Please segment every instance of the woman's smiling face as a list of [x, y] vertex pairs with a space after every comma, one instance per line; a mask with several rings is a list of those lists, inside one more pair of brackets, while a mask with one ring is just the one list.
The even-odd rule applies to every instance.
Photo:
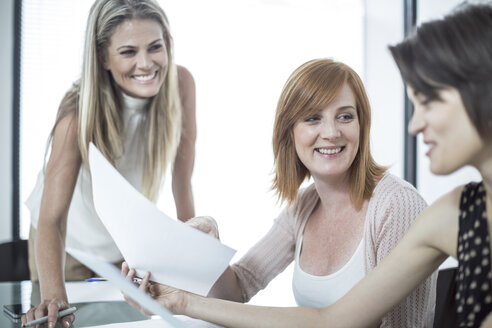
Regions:
[[158, 22], [150, 19], [133, 19], [125, 21], [116, 27], [105, 53], [103, 62], [104, 68], [110, 72], [118, 86], [127, 94], [134, 97], [143, 98], [151, 97], [156, 95], [161, 87], [167, 74], [168, 58], [166, 46], [164, 41], [162, 28]]
[[410, 133], [414, 135], [422, 133], [424, 143], [430, 147], [426, 154], [430, 159], [430, 170], [435, 174], [449, 174], [466, 165], [478, 166], [481, 153], [484, 148], [484, 144], [466, 112], [461, 96], [457, 89], [453, 88], [447, 88], [441, 89], [438, 93], [441, 100], [433, 100], [429, 101], [421, 94], [408, 87], [407, 89], [409, 97], [414, 105], [414, 113], [408, 127]]
[[296, 150], [298, 157], [314, 178], [319, 178], [343, 175], [347, 174], [357, 154], [359, 147], [360, 128], [357, 111], [355, 98], [352, 90], [348, 84], [345, 84], [339, 93], [330, 104], [312, 116], [301, 120], [296, 123], [294, 127], [294, 139]]

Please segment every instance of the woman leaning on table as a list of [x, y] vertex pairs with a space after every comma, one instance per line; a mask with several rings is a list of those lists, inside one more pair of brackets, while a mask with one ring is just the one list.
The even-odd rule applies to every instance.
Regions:
[[[151, 200], [156, 201], [166, 168], [172, 164], [172, 187], [178, 218], [184, 220], [194, 216], [194, 208], [191, 184], [196, 133], [195, 118], [195, 85], [190, 71], [174, 63], [172, 40], [166, 15], [155, 0], [97, 0], [90, 10], [87, 26], [81, 77], [63, 99], [51, 135], [51, 150], [47, 164], [39, 176], [37, 184], [27, 203], [31, 210], [32, 222], [29, 253], [32, 280], [40, 283], [41, 303], [23, 317], [23, 322], [49, 314], [49, 324], [55, 324], [57, 311], [69, 307], [64, 281], [85, 279], [93, 275], [91, 271], [65, 253], [65, 246], [96, 254], [110, 262], [121, 263], [122, 256], [108, 233], [96, 215], [92, 200], [91, 184], [87, 158], [89, 142], [93, 142], [103, 154], [133, 186]], [[63, 327], [69, 326], [75, 317], [71, 315], [62, 319]]]
[[[412, 36], [390, 49], [408, 88], [408, 94], [416, 108], [409, 126], [410, 133], [423, 135], [424, 141], [429, 147], [430, 170], [436, 174], [449, 174], [467, 165], [475, 167], [481, 173], [482, 181], [460, 186], [449, 192], [423, 211], [393, 251], [372, 271], [341, 299], [331, 306], [319, 309], [311, 307], [286, 308], [258, 307], [198, 296], [155, 284], [148, 290], [145, 283], [140, 286], [173, 311], [231, 327], [366, 327], [378, 324], [381, 318], [410, 293], [450, 255], [458, 259], [458, 269], [456, 295], [458, 322], [459, 327], [492, 327], [492, 281], [490, 239], [492, 213], [492, 4], [464, 4], [442, 19], [423, 23]], [[148, 282], [148, 274], [143, 281]]]
[[[374, 162], [370, 150], [370, 132], [371, 112], [365, 90], [359, 77], [348, 65], [328, 59], [318, 59], [307, 62], [294, 71], [286, 83], [279, 100], [274, 124], [273, 143], [276, 171], [274, 186], [281, 198], [289, 203], [277, 219], [269, 232], [235, 264], [229, 267], [214, 286], [209, 296], [246, 303], [294, 260], [293, 292], [298, 305], [320, 308], [333, 304], [386, 257], [426, 205], [413, 186], [387, 172], [385, 168]], [[431, 327], [434, 316], [436, 274], [434, 274], [376, 324], [380, 327]], [[310, 176], [314, 183], [299, 191], [300, 184]], [[123, 273], [128, 273], [126, 266]]]

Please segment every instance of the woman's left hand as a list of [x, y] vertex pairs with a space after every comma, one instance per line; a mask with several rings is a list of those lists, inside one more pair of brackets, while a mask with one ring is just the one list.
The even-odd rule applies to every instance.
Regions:
[[[167, 309], [176, 314], [183, 314], [186, 306], [186, 301], [188, 293], [184, 291], [158, 283], [150, 281], [150, 272], [147, 272], [140, 282], [135, 282], [136, 274], [135, 268], [130, 269], [127, 263], [123, 261], [121, 272], [129, 280], [138, 285], [139, 289], [146, 293]], [[153, 314], [126, 295], [124, 295], [125, 300], [131, 305], [137, 309], [142, 313], [149, 316]]]
[[189, 219], [185, 223], [188, 225], [209, 235], [215, 238], [220, 239], [219, 236], [218, 226], [214, 218], [209, 216], [200, 216]]

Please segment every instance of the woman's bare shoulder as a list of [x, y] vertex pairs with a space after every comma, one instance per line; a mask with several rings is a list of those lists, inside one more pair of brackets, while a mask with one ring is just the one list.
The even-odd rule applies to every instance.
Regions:
[[455, 220], [458, 218], [460, 197], [464, 186], [460, 185], [442, 196], [429, 206], [429, 210], [436, 214], [441, 213], [440, 217], [447, 219], [451, 217], [456, 214]]
[[[188, 69], [183, 66], [177, 65], [178, 78], [179, 88], [180, 97], [182, 102], [184, 115], [185, 115], [186, 119], [184, 123], [194, 122], [195, 109], [196, 105], [195, 103], [196, 93], [196, 89], [194, 79], [192, 75]], [[191, 124], [194, 126], [195, 123]]]
[[461, 194], [464, 186], [459, 186], [439, 198], [422, 212], [419, 219], [419, 227], [422, 233], [422, 237], [426, 239], [427, 243], [431, 246], [451, 256], [456, 257], [456, 252], [459, 222], [459, 206]]
[[78, 116], [76, 112], [68, 112], [61, 118], [59, 120], [56, 125], [54, 129], [54, 138], [55, 138], [59, 136], [62, 136], [69, 137], [67, 136], [76, 137], [78, 133]]
[[180, 65], [176, 65], [179, 84], [180, 89], [186, 89], [193, 88], [194, 90], [195, 85], [194, 78], [191, 72], [185, 67]]
[[64, 116], [69, 113], [73, 113], [77, 112], [78, 101], [79, 95], [79, 87], [80, 89], [78, 82], [75, 82], [72, 86], [65, 94], [63, 98], [60, 103], [58, 113], [58, 117]]

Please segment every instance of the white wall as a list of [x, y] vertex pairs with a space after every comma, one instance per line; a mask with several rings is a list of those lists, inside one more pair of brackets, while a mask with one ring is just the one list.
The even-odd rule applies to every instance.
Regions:
[[380, 164], [390, 166], [390, 171], [399, 177], [403, 177], [403, 150], [405, 129], [404, 124], [403, 95], [403, 85], [398, 71], [392, 59], [387, 45], [398, 43], [403, 37], [403, 10], [402, 1], [386, 0], [366, 0], [365, 33], [364, 49], [365, 55], [364, 63], [365, 73], [365, 84], [370, 100], [372, 108], [371, 147], [375, 160]]
[[13, 65], [13, 34], [14, 0], [4, 0], [0, 2], [0, 42], [1, 45], [0, 50], [0, 155], [0, 192], [0, 242], [12, 239], [12, 227], [11, 223], [12, 211], [12, 163], [12, 111]]

